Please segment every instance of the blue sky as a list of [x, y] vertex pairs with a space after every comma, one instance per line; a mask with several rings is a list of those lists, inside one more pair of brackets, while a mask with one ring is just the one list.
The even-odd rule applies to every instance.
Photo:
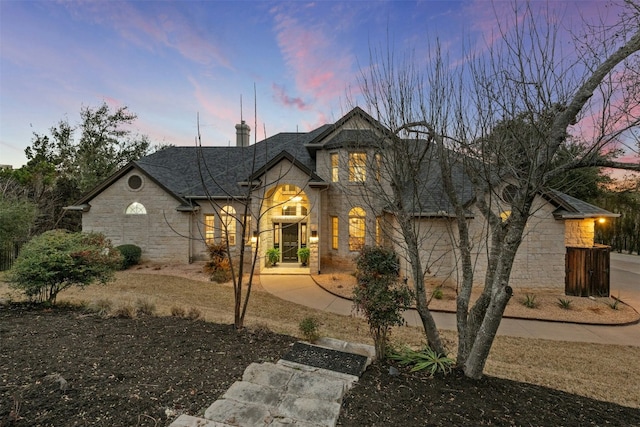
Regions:
[[[345, 95], [349, 90], [357, 95], [356, 77], [369, 61], [369, 48], [385, 45], [388, 36], [398, 50], [418, 48], [427, 37], [439, 36], [454, 54], [464, 37], [480, 41], [494, 29], [494, 16], [490, 1], [244, 1], [24, 1], [0, 0], [0, 163], [19, 167], [25, 163], [24, 149], [31, 144], [33, 131], [44, 135], [63, 118], [77, 124], [82, 106], [97, 107], [104, 101], [114, 108], [124, 105], [139, 116], [133, 131], [148, 135], [154, 144], [193, 145], [196, 134], [196, 118], [199, 113], [203, 145], [226, 145], [235, 143], [235, 125], [241, 119], [240, 96], [243, 100], [243, 116], [252, 129], [252, 142], [256, 120], [258, 140], [283, 131], [306, 131], [339, 118], [348, 109]], [[605, 1], [561, 2], [569, 19], [578, 13], [595, 17], [605, 12]], [[257, 92], [257, 119], [254, 115], [254, 84]], [[510, 6], [506, 3], [497, 2], [498, 8]]]

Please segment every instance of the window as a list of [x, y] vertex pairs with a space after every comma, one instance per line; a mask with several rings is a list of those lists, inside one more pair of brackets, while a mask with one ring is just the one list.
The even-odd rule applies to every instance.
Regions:
[[331, 223], [332, 243], [332, 249], [333, 249], [337, 250], [339, 246], [338, 221], [338, 217], [332, 215], [331, 219]]
[[361, 250], [365, 242], [365, 224], [366, 212], [361, 208], [355, 207], [349, 211], [349, 251], [357, 251]]
[[382, 234], [381, 225], [382, 217], [377, 215], [376, 220], [375, 227], [375, 231], [376, 245], [378, 246], [382, 246]]
[[349, 182], [366, 182], [366, 153], [360, 152], [353, 152], [349, 154]]
[[251, 225], [251, 215], [247, 215], [246, 217], [245, 215], [245, 228], [244, 239], [246, 244], [250, 244], [253, 233]]
[[128, 215], [144, 215], [148, 212], [146, 212], [146, 208], [141, 203], [137, 202], [132, 202], [126, 209], [125, 213]]
[[128, 179], [128, 185], [131, 190], [138, 190], [141, 188], [142, 184], [142, 178], [138, 175], [131, 175]]
[[302, 247], [306, 247], [307, 241], [307, 224], [302, 223], [300, 226], [300, 243]]
[[205, 214], [204, 218], [204, 222], [205, 230], [204, 228], [205, 240], [206, 244], [210, 245], [214, 243], [215, 231], [214, 224], [215, 226], [215, 216], [211, 214]]
[[296, 207], [295, 205], [293, 206], [283, 206], [282, 211], [282, 215], [285, 216], [295, 216], [296, 214]]
[[380, 182], [381, 178], [382, 162], [382, 157], [380, 153], [376, 153], [375, 156], [375, 177], [376, 181]]
[[332, 182], [338, 182], [339, 180], [339, 169], [338, 164], [339, 160], [338, 153], [332, 153], [331, 155], [330, 153], [331, 167], [331, 177]]
[[232, 206], [224, 206], [221, 210], [220, 214], [221, 222], [222, 237], [222, 241], [228, 240], [228, 244], [231, 246], [235, 246], [236, 242], [236, 220], [235, 216], [236, 212]]

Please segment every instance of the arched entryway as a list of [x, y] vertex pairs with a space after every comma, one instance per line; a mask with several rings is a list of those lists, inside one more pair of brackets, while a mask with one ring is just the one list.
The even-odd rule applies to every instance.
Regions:
[[282, 184], [275, 188], [268, 199], [266, 206], [269, 212], [266, 216], [268, 229], [272, 229], [271, 236], [272, 247], [280, 249], [280, 263], [298, 263], [298, 249], [308, 247], [309, 235], [309, 214], [310, 206], [308, 198], [305, 192], [294, 184]]

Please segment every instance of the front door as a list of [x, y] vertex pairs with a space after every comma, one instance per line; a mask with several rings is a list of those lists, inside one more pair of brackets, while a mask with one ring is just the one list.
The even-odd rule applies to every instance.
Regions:
[[282, 225], [282, 262], [297, 262], [298, 258], [297, 256], [298, 244], [298, 223], [286, 223]]

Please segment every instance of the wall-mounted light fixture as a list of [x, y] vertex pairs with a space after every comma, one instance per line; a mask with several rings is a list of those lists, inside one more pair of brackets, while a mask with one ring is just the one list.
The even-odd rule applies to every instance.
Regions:
[[310, 241], [310, 243], [317, 243], [318, 241], [318, 234], [317, 230], [311, 230]]
[[255, 229], [252, 233], [251, 243], [253, 244], [257, 243], [258, 235], [258, 231], [256, 230]]
[[601, 224], [604, 224], [606, 221], [606, 219], [602, 217], [598, 218], [597, 222]]

